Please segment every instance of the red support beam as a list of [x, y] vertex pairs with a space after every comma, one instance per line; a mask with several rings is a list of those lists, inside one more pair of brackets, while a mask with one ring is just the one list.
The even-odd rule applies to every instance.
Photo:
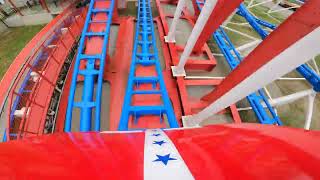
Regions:
[[43, 9], [47, 11], [49, 14], [50, 12], [50, 11], [47, 5], [45, 0], [39, 0], [39, 2]]
[[196, 0], [192, 0], [192, 3], [194, 11], [195, 15], [194, 13], [195, 19], [197, 19], [198, 15], [199, 17], [200, 11], [196, 3]]
[[193, 50], [196, 52], [200, 52], [203, 46], [209, 38], [211, 38], [212, 33], [216, 31], [216, 30], [232, 13], [240, 4], [244, 0], [218, 0], [218, 1], [209, 18], [196, 43]]
[[12, 0], [8, 0], [8, 1], [16, 12], [21, 16], [23, 16], [23, 15], [20, 10], [20, 9], [16, 7], [14, 3], [13, 4]]
[[[283, 23], [272, 33], [252, 52], [243, 60], [237, 68], [228, 75], [216, 89], [204, 97], [203, 96], [203, 100], [214, 102], [226, 94], [240, 83], [252, 75], [258, 70], [278, 56], [284, 51], [288, 48], [292, 46], [298, 41], [302, 39], [311, 32], [320, 26], [320, 0], [309, 0], [300, 8]], [[269, 71], [272, 73], [272, 70]]]

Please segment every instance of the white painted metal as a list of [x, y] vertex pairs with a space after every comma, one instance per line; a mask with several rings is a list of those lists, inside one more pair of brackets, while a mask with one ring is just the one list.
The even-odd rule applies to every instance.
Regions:
[[313, 31], [292, 45], [259, 69], [254, 73], [245, 79], [214, 102], [200, 112], [191, 116], [189, 116], [184, 120], [188, 121], [188, 125], [194, 126], [198, 125], [212, 115], [220, 111], [234, 103], [242, 99], [251, 93], [256, 91], [262, 88], [273, 81], [291, 71], [300, 65], [304, 63], [316, 55], [320, 52], [320, 46], [318, 46], [318, 39], [320, 39], [320, 26]]
[[253, 8], [254, 7], [259, 6], [263, 4], [265, 4], [269, 2], [272, 2], [274, 0], [269, 0], [262, 2], [254, 4], [255, 5], [250, 5], [250, 3], [247, 7], [247, 9]]
[[[176, 148], [174, 144], [166, 134], [165, 132], [159, 129], [149, 129], [145, 131], [144, 159], [144, 179], [147, 180], [151, 179], [154, 180], [163, 180], [178, 179], [185, 180], [194, 179], [194, 178], [181, 156], [179, 152]], [[168, 161], [166, 165], [159, 161], [154, 161], [157, 159], [157, 155], [164, 156], [170, 154], [170, 158], [174, 158], [175, 160]], [[164, 141], [163, 145], [155, 144], [156, 141]]]
[[266, 91], [265, 92], [270, 100], [272, 100], [273, 99], [269, 91], [266, 87], [262, 88]]
[[235, 49], [239, 51], [244, 51], [248, 49], [258, 45], [262, 40], [256, 40], [251, 42], [250, 42], [246, 44], [240, 46]]
[[289, 8], [284, 8], [276, 10], [270, 11], [269, 14], [272, 13], [274, 13], [288, 10], [296, 8], [300, 8], [302, 6], [296, 5], [298, 6], [287, 7]]
[[230, 22], [232, 18], [236, 13], [238, 10], [239, 9], [235, 9], [231, 14], [224, 22], [222, 25], [227, 26], [229, 22]]
[[291, 103], [295, 101], [304, 97], [309, 96], [314, 93], [314, 90], [310, 89], [308, 90], [306, 90], [298, 92], [285, 96], [279, 97], [280, 98], [275, 98], [269, 101], [271, 106], [279, 106]]
[[248, 24], [250, 23], [242, 23], [234, 22], [233, 23], [232, 21], [227, 24], [231, 24], [241, 26], [245, 26], [252, 27]]
[[54, 44], [51, 44], [46, 47], [51, 48], [56, 48], [58, 46]]
[[267, 13], [268, 13], [268, 14], [277, 7], [281, 7], [278, 5], [284, 0], [279, 0], [270, 8], [269, 9]]
[[315, 69], [318, 75], [319, 74], [320, 74], [319, 68], [315, 60], [315, 57], [313, 57], [311, 61], [312, 62]]
[[66, 27], [62, 28], [61, 29], [62, 34], [64, 34], [68, 32], [68, 28]]
[[249, 4], [248, 2], [248, 7], [250, 7], [254, 2], [254, 0], [250, 0]]
[[253, 40], [259, 40], [259, 39], [244, 33], [234, 29], [230, 28], [226, 26], [220, 26], [223, 27], [225, 29], [233, 32], [243, 36]]
[[314, 102], [316, 96], [316, 92], [314, 90], [313, 93], [308, 96], [308, 108], [306, 114], [306, 119], [304, 128], [307, 130], [309, 130], [311, 125], [313, 112]]
[[33, 82], [37, 82], [39, 80], [40, 76], [37, 72], [32, 71], [30, 74], [31, 78], [32, 78]]
[[[20, 118], [22, 118], [25, 114], [28, 115], [29, 113], [29, 108], [23, 107], [19, 110], [15, 110], [14, 112], [14, 116]], [[27, 110], [27, 114], [26, 112]]]
[[205, 25], [213, 10], [217, 3], [217, 0], [207, 0], [204, 5], [199, 16], [195, 25], [188, 40], [180, 59], [178, 66], [175, 67], [177, 68], [172, 68], [173, 74], [176, 76], [184, 76], [185, 74], [185, 72], [184, 67], [194, 47], [194, 46], [198, 39]]
[[226, 77], [218, 77], [204, 76], [186, 76], [185, 79], [223, 79]]
[[277, 80], [281, 80], [292, 81], [298, 81], [296, 80], [301, 81], [301, 80], [304, 81], [307, 79], [303, 78], [298, 78], [284, 77], [280, 77], [282, 78], [278, 78]]
[[[269, 102], [272, 107], [276, 107], [292, 103], [293, 102], [300, 99], [311, 95], [315, 93], [315, 91], [311, 89], [307, 90], [306, 90], [298, 92], [288, 95], [272, 99], [269, 100]], [[253, 109], [251, 108], [253, 107], [245, 107], [243, 108], [238, 108], [238, 111], [249, 110]], [[265, 103], [262, 103], [262, 105], [264, 108], [268, 108], [267, 107]]]
[[165, 42], [169, 43], [173, 43], [177, 42], [175, 40], [175, 36], [177, 24], [179, 20], [183, 9], [185, 5], [185, 0], [179, 0], [175, 11], [174, 17], [169, 30], [168, 35], [168, 36], [163, 37], [165, 38]]
[[[185, 79], [223, 79], [226, 77], [221, 77], [205, 76], [186, 76]], [[295, 81], [304, 81], [307, 79], [303, 78], [296, 78], [286, 77], [282, 77], [275, 80]]]
[[212, 55], [217, 56], [224, 57], [224, 55], [219, 53], [212, 53]]
[[268, 13], [266, 13], [268, 16], [269, 17], [278, 22], [278, 23], [282, 23], [282, 22], [270, 14]]

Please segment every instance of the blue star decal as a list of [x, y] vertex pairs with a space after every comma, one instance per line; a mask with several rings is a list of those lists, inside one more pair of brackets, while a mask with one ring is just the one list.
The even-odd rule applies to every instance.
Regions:
[[153, 144], [158, 144], [160, 146], [165, 143], [166, 143], [166, 142], [162, 140], [163, 141], [154, 141]]
[[168, 154], [163, 156], [159, 155], [155, 155], [159, 158], [153, 161], [154, 162], [160, 161], [165, 165], [169, 164], [168, 163], [168, 161], [172, 160], [176, 160], [178, 159], [172, 158], [171, 159], [170, 154]]
[[156, 137], [161, 135], [159, 134], [152, 134], [152, 136], [156, 136]]

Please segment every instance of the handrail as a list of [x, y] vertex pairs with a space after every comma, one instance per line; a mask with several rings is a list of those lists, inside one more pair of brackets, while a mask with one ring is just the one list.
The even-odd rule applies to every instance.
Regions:
[[[27, 110], [23, 114], [19, 126], [19, 130], [24, 129], [25, 124], [26, 120], [26, 116], [29, 111], [28, 108], [34, 105], [38, 106], [44, 109], [48, 108], [48, 105], [42, 105], [37, 103], [34, 98], [37, 93], [38, 93], [41, 79], [49, 83], [52, 88], [56, 87], [55, 86], [55, 80], [50, 80], [44, 73], [49, 63], [49, 59], [53, 59], [61, 67], [63, 62], [59, 62], [54, 56], [57, 49], [58, 48], [54, 48], [51, 52], [49, 46], [53, 41], [57, 40], [57, 44], [64, 46], [65, 45], [61, 38], [58, 38], [62, 35], [61, 28], [66, 26], [67, 24], [71, 24], [80, 20], [73, 16], [80, 14], [79, 10], [71, 9], [74, 7], [69, 6], [60, 16], [53, 20], [55, 23], [50, 23], [42, 30], [36, 36], [17, 57], [14, 66], [16, 69], [20, 65], [16, 63], [21, 61], [23, 56], [26, 58], [16, 76], [12, 82], [8, 91], [8, 99], [9, 97], [8, 106], [8, 120], [6, 132], [6, 139], [9, 140], [10, 134], [9, 129], [12, 127], [14, 118], [14, 113], [20, 103], [24, 103], [24, 106]], [[30, 81], [32, 71], [34, 72], [39, 76], [38, 79], [32, 82], [31, 89], [25, 89]], [[30, 49], [30, 44], [34, 45], [34, 48], [32, 48], [30, 53], [25, 53], [25, 49]], [[68, 33], [72, 36], [72, 31], [68, 28]], [[46, 49], [50, 55], [46, 58]], [[44, 57], [44, 59], [41, 60], [46, 62], [43, 64], [39, 61]], [[16, 137], [20, 137], [20, 130], [19, 133]], [[12, 70], [9, 74], [13, 74]], [[33, 41], [37, 39], [37, 42]], [[14, 99], [15, 95], [17, 97]], [[41, 37], [39, 36], [44, 35]]]
[[0, 112], [2, 113], [6, 103], [8, 97], [8, 93], [12, 88], [12, 86], [16, 78], [21, 71], [23, 67], [24, 67], [27, 60], [40, 46], [39, 42], [42, 42], [46, 40], [50, 34], [53, 28], [54, 27], [64, 19], [71, 13], [70, 11], [73, 7], [74, 9], [74, 4], [70, 4], [66, 9], [48, 24], [34, 37], [30, 40], [30, 41], [18, 55], [9, 67], [7, 71], [2, 78], [0, 82], [1, 86], [0, 87]]

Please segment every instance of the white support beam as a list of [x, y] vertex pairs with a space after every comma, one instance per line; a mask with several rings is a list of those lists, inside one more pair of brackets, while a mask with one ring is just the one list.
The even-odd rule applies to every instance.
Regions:
[[175, 39], [176, 30], [177, 24], [179, 20], [183, 9], [185, 5], [185, 0], [179, 0], [176, 8], [173, 20], [170, 26], [169, 33], [168, 31], [168, 36], [163, 37], [165, 38], [165, 42], [170, 43], [174, 43], [176, 42]]
[[222, 25], [225, 26], [227, 26], [229, 22], [230, 22], [232, 18], [236, 13], [238, 10], [239, 9], [235, 9], [230, 16], [226, 19]]
[[291, 71], [300, 65], [306, 62], [312, 58], [320, 52], [320, 46], [318, 46], [318, 41], [320, 38], [320, 27], [318, 27], [302, 38], [297, 41], [258, 69], [252, 74], [251, 74], [231, 89], [217, 99], [210, 105], [200, 112], [191, 116], [184, 118], [184, 124], [187, 124], [189, 126], [196, 126], [214, 114], [218, 113], [218, 112], [242, 99], [248, 95], [262, 88], [275, 80]]
[[217, 0], [207, 0], [204, 5], [199, 16], [195, 25], [188, 40], [180, 59], [178, 66], [172, 67], [172, 71], [174, 76], [185, 76], [186, 74], [184, 68], [185, 65], [200, 35], [203, 30], [205, 25], [213, 10], [217, 3]]
[[240, 31], [236, 30], [232, 28], [230, 28], [226, 26], [220, 26], [223, 27], [225, 29], [238, 34], [248, 38], [252, 40], [259, 40], [259, 39], [244, 33]]
[[260, 5], [268, 3], [274, 1], [272, 0], [269, 0], [265, 1], [251, 5], [249, 4], [247, 8], [248, 9], [258, 6], [260, 6]]
[[261, 42], [263, 41], [261, 40], [256, 40], [251, 42], [250, 42], [240, 46], [235, 49], [238, 51], [245, 51], [251, 48], [256, 46]]
[[314, 102], [316, 96], [316, 92], [314, 91], [313, 93], [308, 96], [308, 108], [306, 114], [306, 119], [304, 128], [307, 130], [309, 130], [311, 125], [313, 112]]
[[311, 61], [312, 61], [314, 67], [318, 75], [319, 74], [320, 74], [319, 68], [317, 64], [315, 58], [317, 57], [313, 57]]
[[[294, 93], [289, 95], [283, 96], [276, 98], [270, 99], [268, 100], [269, 102], [272, 107], [276, 107], [292, 103], [293, 102], [305, 97], [310, 96], [316, 93], [313, 89], [308, 89], [310, 90], [306, 90]], [[237, 109], [238, 111], [251, 110], [252, 110], [252, 107], [241, 107]], [[265, 108], [267, 108], [266, 104], [263, 101], [262, 106]]]

